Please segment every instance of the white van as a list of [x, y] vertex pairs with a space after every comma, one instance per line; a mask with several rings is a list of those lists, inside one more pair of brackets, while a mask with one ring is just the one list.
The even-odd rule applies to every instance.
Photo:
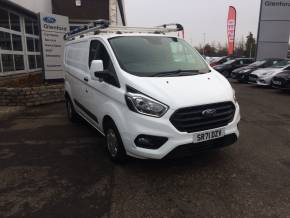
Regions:
[[240, 109], [233, 89], [226, 79], [207, 64], [198, 52], [182, 39], [178, 37], [155, 33], [143, 33], [148, 31], [148, 27], [141, 33], [127, 33], [125, 28], [114, 33], [98, 33], [71, 38], [66, 44], [64, 57], [65, 73], [65, 97], [69, 120], [75, 121], [79, 115], [106, 137], [106, 147], [112, 160], [117, 162], [125, 160], [127, 155], [144, 159], [161, 159], [166, 157], [177, 156], [225, 146], [232, 144], [238, 139], [239, 133], [237, 125], [240, 120]]

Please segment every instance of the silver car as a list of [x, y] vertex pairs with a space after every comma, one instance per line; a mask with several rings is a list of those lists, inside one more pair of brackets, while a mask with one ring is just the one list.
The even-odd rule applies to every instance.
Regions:
[[290, 60], [283, 60], [278, 62], [271, 67], [270, 68], [260, 69], [253, 72], [249, 75], [249, 83], [253, 83], [262, 86], [270, 86], [274, 77], [275, 76], [285, 70], [290, 70]]

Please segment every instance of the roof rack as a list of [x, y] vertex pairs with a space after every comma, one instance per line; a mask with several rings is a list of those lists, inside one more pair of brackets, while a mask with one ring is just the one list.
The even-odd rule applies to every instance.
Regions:
[[65, 40], [72, 40], [76, 38], [74, 37], [82, 37], [86, 34], [92, 34], [96, 35], [102, 33], [116, 33], [120, 34], [125, 33], [149, 33], [160, 34], [164, 34], [172, 32], [176, 32], [183, 31], [184, 29], [182, 25], [173, 23], [174, 24], [166, 24], [159, 26], [150, 28], [144, 27], [135, 27], [115, 26], [111, 26], [109, 25], [109, 21], [105, 20], [97, 20], [93, 22], [83, 26], [77, 28], [65, 34], [64, 37]]

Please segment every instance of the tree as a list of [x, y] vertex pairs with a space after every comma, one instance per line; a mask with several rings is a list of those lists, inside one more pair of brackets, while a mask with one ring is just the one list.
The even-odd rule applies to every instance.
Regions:
[[199, 46], [195, 47], [198, 52], [203, 55], [203, 48], [204, 48], [202, 44], [199, 44]]
[[248, 36], [245, 38], [247, 38], [246, 45], [245, 55], [248, 57], [255, 57], [256, 53], [255, 55], [256, 51], [256, 42], [255, 38], [254, 38], [252, 33], [250, 32]]
[[222, 46], [220, 42], [219, 44], [218, 42], [216, 52], [216, 56], [227, 56], [227, 49], [226, 45]]
[[211, 44], [206, 44], [204, 48], [204, 54], [207, 56], [215, 56], [216, 52], [216, 48], [210, 45]]

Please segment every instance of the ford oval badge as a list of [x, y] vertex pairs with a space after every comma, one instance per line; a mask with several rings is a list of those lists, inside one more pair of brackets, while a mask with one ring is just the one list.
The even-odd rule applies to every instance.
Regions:
[[57, 20], [53, 17], [47, 16], [43, 18], [43, 21], [47, 23], [55, 23], [56, 21]]
[[202, 115], [205, 117], [210, 117], [215, 116], [213, 115], [217, 112], [216, 109], [208, 109], [203, 111], [202, 110]]

